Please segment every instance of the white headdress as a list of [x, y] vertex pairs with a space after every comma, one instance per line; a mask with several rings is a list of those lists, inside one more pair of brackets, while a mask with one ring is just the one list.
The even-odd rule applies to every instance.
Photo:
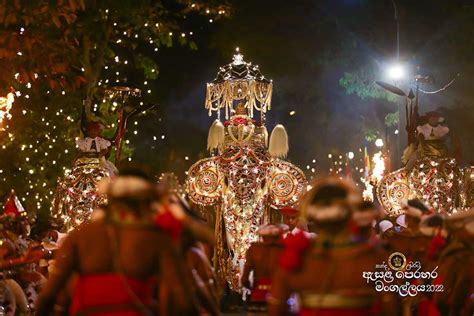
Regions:
[[108, 197], [115, 198], [141, 198], [145, 196], [149, 195], [152, 190], [152, 184], [146, 180], [139, 177], [133, 176], [119, 176], [115, 177], [104, 178], [100, 181], [97, 186], [97, 190], [99, 194], [107, 194]]

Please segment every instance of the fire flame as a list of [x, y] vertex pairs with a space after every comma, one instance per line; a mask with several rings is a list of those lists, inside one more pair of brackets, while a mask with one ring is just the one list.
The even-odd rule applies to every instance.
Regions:
[[378, 183], [382, 178], [384, 174], [385, 168], [385, 161], [382, 152], [378, 151], [375, 155], [374, 153], [373, 160], [374, 166], [372, 171], [372, 175], [371, 177], [374, 182]]

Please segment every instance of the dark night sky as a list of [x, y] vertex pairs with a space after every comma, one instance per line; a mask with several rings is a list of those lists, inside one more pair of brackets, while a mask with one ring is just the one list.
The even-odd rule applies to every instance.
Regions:
[[[338, 80], [347, 72], [353, 72], [363, 68], [376, 69], [373, 80], [385, 80], [382, 69], [396, 56], [396, 33], [392, 0], [333, 0], [270, 1], [232, 0], [235, 9], [230, 19], [211, 24], [194, 33], [199, 48], [195, 51], [177, 46], [159, 53], [160, 75], [156, 83], [160, 105], [157, 116], [145, 118], [141, 133], [165, 134], [166, 138], [152, 149], [150, 141], [138, 142], [131, 138], [136, 148], [135, 159], [149, 163], [161, 171], [174, 170], [182, 178], [184, 170], [205, 153], [207, 131], [213, 120], [204, 108], [205, 84], [214, 78], [219, 66], [230, 62], [235, 47], [239, 46], [246, 60], [259, 64], [262, 72], [274, 81], [273, 108], [268, 115], [269, 131], [277, 122], [286, 125], [290, 138], [290, 160], [304, 168], [315, 157], [318, 173], [327, 173], [328, 153], [355, 151], [364, 144], [364, 128], [378, 128], [383, 135], [385, 129], [383, 123], [385, 114], [397, 110], [395, 104], [373, 99], [363, 99], [346, 93]], [[436, 83], [422, 88], [433, 91], [459, 74], [454, 84], [442, 93], [421, 96], [421, 113], [444, 106], [450, 127], [458, 134], [462, 133], [465, 163], [474, 161], [474, 141], [472, 133], [467, 132], [474, 121], [472, 78], [474, 74], [474, 63], [471, 59], [474, 51], [474, 6], [472, 1], [419, 0], [396, 0], [400, 16], [400, 54], [414, 72], [432, 75]], [[162, 163], [168, 157], [173, 157], [172, 163]], [[464, 110], [456, 110], [455, 105], [464, 105]], [[289, 110], [295, 110], [297, 115], [289, 116]], [[189, 155], [189, 162], [183, 159]]]

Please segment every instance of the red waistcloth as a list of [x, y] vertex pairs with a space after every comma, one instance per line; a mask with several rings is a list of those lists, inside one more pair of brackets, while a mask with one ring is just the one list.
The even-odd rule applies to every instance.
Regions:
[[420, 301], [417, 307], [417, 311], [416, 315], [419, 316], [441, 316], [441, 314], [437, 307], [433, 302], [432, 300], [425, 299]]
[[349, 316], [347, 315], [354, 316], [368, 316], [377, 315], [379, 314], [374, 314], [371, 308], [343, 308], [339, 309], [333, 308], [320, 308], [316, 309], [306, 308], [301, 308], [299, 315], [302, 316]]
[[272, 279], [268, 277], [262, 277], [255, 280], [255, 284], [252, 290], [250, 298], [250, 301], [256, 302], [257, 301], [263, 301], [265, 302], [271, 287]]
[[[86, 314], [93, 315], [110, 316], [114, 315], [125, 316], [143, 316], [142, 312], [134, 307], [134, 301], [124, 282], [123, 278], [113, 272], [109, 274], [105, 274], [83, 275], [78, 278], [72, 297], [70, 312], [71, 316], [82, 311], [91, 311], [95, 308], [101, 311]], [[152, 290], [155, 283], [153, 279], [143, 281], [125, 276], [128, 286], [144, 305], [149, 305], [152, 301]]]

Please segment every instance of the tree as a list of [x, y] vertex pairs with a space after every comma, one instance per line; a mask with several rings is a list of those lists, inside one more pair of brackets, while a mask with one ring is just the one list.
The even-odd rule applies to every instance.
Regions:
[[116, 103], [104, 97], [104, 88], [121, 83], [144, 82], [142, 102], [156, 102], [156, 96], [150, 88], [159, 73], [157, 51], [178, 43], [194, 50], [193, 32], [229, 13], [229, 7], [222, 1], [192, 1], [112, 0], [98, 1], [92, 0], [22, 1], [3, 1], [0, 7], [0, 22], [3, 26], [0, 30], [0, 83], [5, 94], [9, 87], [13, 87], [17, 95], [12, 111], [12, 118], [6, 125], [6, 130], [0, 133], [0, 175], [4, 183], [0, 188], [0, 196], [6, 196], [11, 188], [15, 189], [30, 211], [37, 211], [42, 220], [46, 220], [57, 177], [66, 169], [71, 167], [76, 151], [74, 139], [79, 136], [79, 117], [83, 103], [89, 115], [109, 125], [112, 131], [116, 120]]

